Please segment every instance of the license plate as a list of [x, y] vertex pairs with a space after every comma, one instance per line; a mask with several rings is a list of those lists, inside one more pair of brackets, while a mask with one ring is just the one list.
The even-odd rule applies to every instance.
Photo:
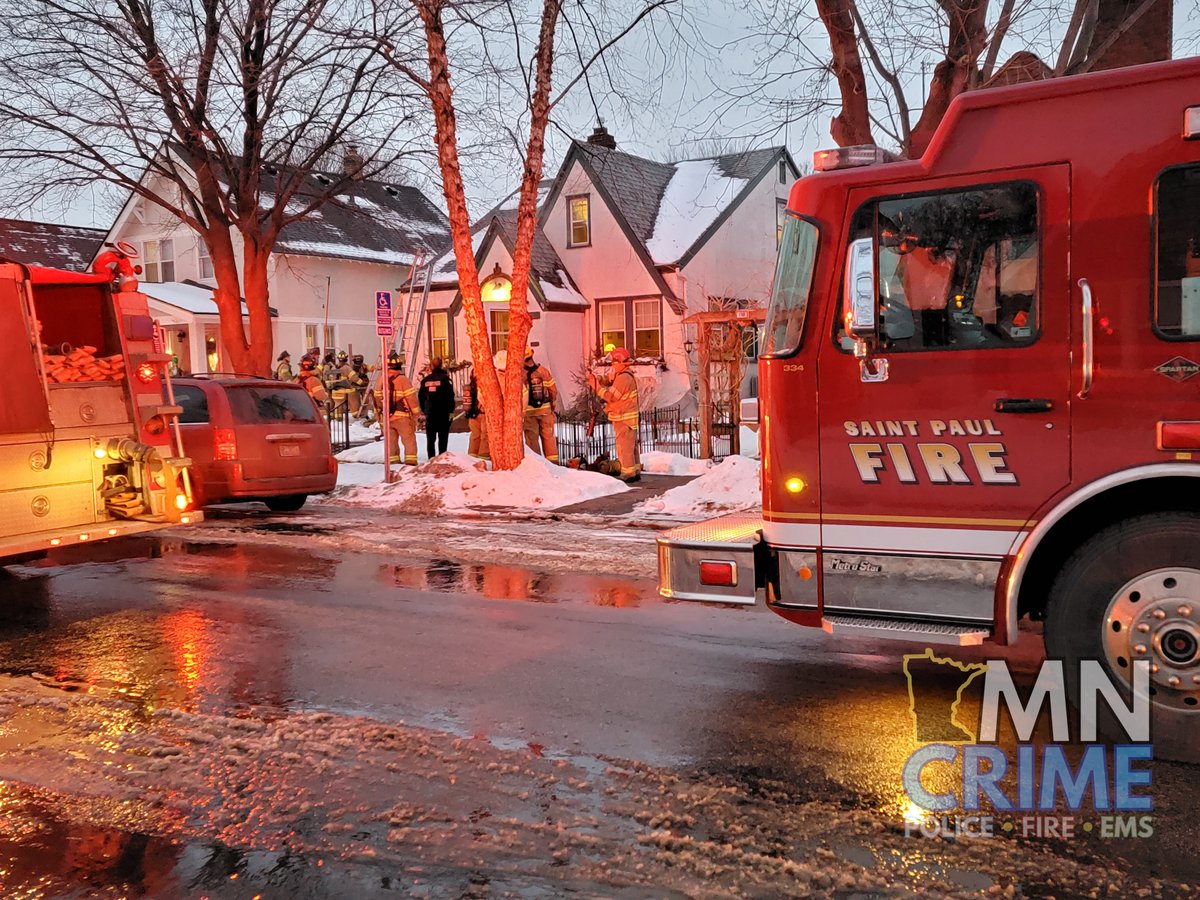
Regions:
[[279, 447], [279, 453], [281, 457], [299, 457], [301, 454], [301, 449], [299, 444], [281, 444]]

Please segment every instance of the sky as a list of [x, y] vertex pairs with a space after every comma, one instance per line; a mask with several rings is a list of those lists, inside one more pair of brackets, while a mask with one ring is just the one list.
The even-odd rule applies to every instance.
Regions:
[[[811, 75], [795, 71], [803, 59], [822, 61], [829, 54], [823, 30], [812, 18], [812, 0], [679, 0], [667, 15], [651, 16], [607, 57], [612, 80], [596, 69], [588, 82], [577, 85], [557, 109], [547, 139], [546, 176], [553, 176], [572, 138], [585, 139], [600, 118], [622, 150], [656, 159], [673, 161], [752, 147], [786, 145], [802, 168], [815, 150], [828, 145], [828, 111], [805, 117], [787, 98], [812, 95]], [[72, 198], [21, 209], [15, 201], [0, 215], [103, 228], [109, 226], [123, 198], [101, 184]], [[468, 152], [465, 170], [471, 215], [478, 217], [517, 186], [521, 159], [512, 147], [477, 156]], [[1006, 40], [1000, 58], [1028, 45], [1046, 59], [1062, 31], [1064, 0], [1028, 0], [1027, 6], [1042, 6], [1041, 18], [1030, 20], [1030, 31]], [[1175, 0], [1176, 56], [1197, 53], [1200, 28], [1199, 0]], [[409, 173], [408, 181], [423, 188], [433, 201], [444, 206], [431, 156]], [[911, 104], [920, 107], [923, 74], [917, 57], [900, 62]], [[466, 145], [488, 143], [488, 134], [463, 134]]]

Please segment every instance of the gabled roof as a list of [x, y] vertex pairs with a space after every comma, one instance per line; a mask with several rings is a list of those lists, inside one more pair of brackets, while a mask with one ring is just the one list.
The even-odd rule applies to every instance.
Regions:
[[654, 161], [602, 146], [575, 141], [567, 156], [552, 194], [557, 194], [573, 159], [578, 159], [598, 187], [602, 190], [631, 237], [636, 238], [655, 266], [685, 266], [730, 214], [766, 175], [775, 173], [777, 162], [785, 160], [794, 176], [799, 174], [785, 147], [773, 147], [668, 163]]
[[[472, 226], [472, 235], [473, 251], [477, 254], [494, 218], [499, 215], [512, 214], [514, 223], [519, 200], [519, 188], [503, 199], [486, 214], [478, 219]], [[445, 286], [456, 285], [458, 280], [456, 262], [452, 246], [433, 262], [433, 283]], [[539, 184], [538, 195], [538, 208], [540, 212], [544, 200], [554, 183], [553, 179], [546, 179]], [[542, 239], [541, 231], [539, 227], [537, 238]], [[512, 232], [515, 238], [515, 223]], [[535, 245], [535, 257], [538, 252]]]
[[[142, 293], [155, 300], [191, 314], [217, 316], [219, 312], [213, 293], [213, 288], [191, 280], [185, 280], [181, 282], [139, 282], [139, 288]], [[244, 299], [241, 304], [243, 317], [249, 313]], [[273, 307], [268, 307], [271, 317], [278, 317], [278, 311]]]
[[[429, 255], [441, 251], [449, 241], [448, 219], [417, 187], [364, 180], [348, 181], [334, 198], [302, 220], [285, 226], [273, 251], [280, 254], [329, 257], [396, 265], [410, 265], [418, 253]], [[335, 176], [316, 173], [305, 180], [312, 190], [301, 190], [289, 204], [289, 209], [302, 209], [306, 199], [322, 193]], [[264, 195], [274, 188], [274, 179], [268, 176], [264, 183]], [[318, 178], [330, 179], [324, 186]]]
[[34, 222], [14, 219], [0, 219], [0, 256], [23, 264], [86, 272], [99, 250], [106, 234], [105, 230]]
[[[450, 241], [447, 217], [418, 188], [366, 179], [349, 179], [343, 174], [314, 172], [305, 176], [303, 183], [286, 205], [289, 213], [303, 210], [311, 200], [325, 193], [332, 185], [341, 183], [334, 197], [302, 220], [285, 225], [272, 251], [277, 254], [325, 257], [393, 265], [411, 265], [417, 254], [439, 253]], [[283, 166], [264, 165], [261, 177], [261, 199], [271, 204], [285, 172], [295, 173]], [[186, 166], [194, 168], [192, 157], [181, 145], [171, 144], [168, 156]], [[139, 199], [132, 194], [107, 234], [116, 233]], [[223, 173], [218, 173], [218, 179], [226, 180]]]

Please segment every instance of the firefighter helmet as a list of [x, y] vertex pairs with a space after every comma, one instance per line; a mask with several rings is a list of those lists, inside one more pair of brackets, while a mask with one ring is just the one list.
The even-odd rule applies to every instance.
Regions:
[[311, 371], [315, 369], [315, 364], [313, 360], [307, 356], [302, 359], [300, 366], [300, 371]]
[[629, 362], [632, 358], [628, 350], [623, 347], [618, 347], [611, 352], [611, 361], [615, 363], [618, 362]]
[[388, 355], [387, 366], [389, 370], [401, 370], [403, 367], [403, 363], [399, 354], [394, 351]]
[[364, 356], [360, 354], [355, 354], [351, 359], [352, 363], [357, 366], [364, 364]]
[[345, 362], [348, 358], [348, 353], [343, 350], [339, 350], [337, 354], [337, 358], [339, 362]]

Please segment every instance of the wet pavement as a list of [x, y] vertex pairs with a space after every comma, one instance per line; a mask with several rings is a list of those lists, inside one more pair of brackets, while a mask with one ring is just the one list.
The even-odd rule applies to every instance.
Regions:
[[[840, 893], [926, 885], [966, 894], [1017, 883], [1019, 894], [1069, 896], [1082, 871], [1135, 873], [1153, 894], [1184, 897], [1200, 879], [1194, 811], [1200, 792], [1194, 766], [1154, 764], [1155, 835], [1140, 841], [998, 839], [986, 848], [959, 848], [897, 835], [909, 810], [899, 782], [902, 762], [915, 746], [900, 654], [924, 648], [831, 639], [754, 608], [707, 607], [663, 602], [651, 578], [397, 553], [335, 553], [304, 543], [329, 533], [319, 517], [271, 518], [253, 524], [264, 539], [230, 543], [228, 528], [89, 547], [93, 562], [0, 572], [0, 886], [6, 896], [451, 896], [664, 895], [651, 884], [690, 894], [729, 890], [835, 894], [839, 868], [867, 873]], [[1037, 667], [1037, 635], [1004, 655], [1026, 677]], [[1003, 856], [1040, 861], [1024, 878]], [[952, 697], [957, 684], [947, 675], [942, 693]]]

